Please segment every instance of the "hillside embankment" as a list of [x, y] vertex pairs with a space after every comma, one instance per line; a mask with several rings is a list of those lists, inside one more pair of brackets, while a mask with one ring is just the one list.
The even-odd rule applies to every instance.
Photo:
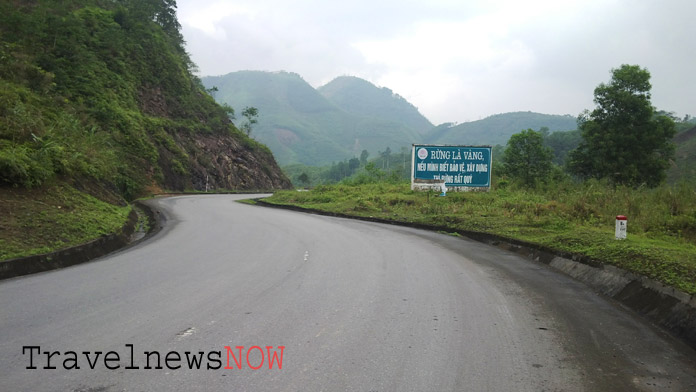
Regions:
[[291, 184], [278, 166], [270, 150], [236, 128], [232, 122], [234, 108], [216, 104], [195, 75], [196, 66], [186, 53], [174, 2], [69, 0], [61, 2], [0, 2], [0, 260], [52, 252], [120, 234], [133, 208], [128, 204], [137, 198], [167, 191], [270, 190], [289, 188]]

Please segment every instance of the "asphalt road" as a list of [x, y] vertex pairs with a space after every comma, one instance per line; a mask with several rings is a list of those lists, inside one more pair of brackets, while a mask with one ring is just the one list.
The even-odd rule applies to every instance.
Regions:
[[[90, 263], [64, 269], [0, 282], [0, 391], [437, 391], [696, 391], [696, 352], [571, 279], [517, 255], [462, 238], [406, 228], [298, 213], [235, 203], [241, 196], [216, 195], [175, 197], [150, 201], [170, 216], [164, 230], [150, 240]], [[201, 354], [201, 369], [189, 369], [185, 353]], [[282, 370], [278, 365], [282, 345]]]

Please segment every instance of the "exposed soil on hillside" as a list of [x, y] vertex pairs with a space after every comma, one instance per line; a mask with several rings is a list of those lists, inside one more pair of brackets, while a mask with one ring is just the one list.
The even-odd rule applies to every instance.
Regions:
[[188, 189], [201, 190], [214, 190], [218, 189], [239, 190], [263, 190], [288, 189], [293, 186], [278, 167], [272, 155], [266, 150], [259, 148], [250, 148], [231, 135], [209, 134], [196, 134], [176, 133], [172, 135], [178, 144], [184, 148], [189, 157], [190, 176], [182, 176], [174, 172], [170, 165], [165, 164], [170, 153], [164, 149], [160, 150], [160, 159], [165, 160], [159, 164], [163, 171], [164, 181], [163, 188], [180, 191]]

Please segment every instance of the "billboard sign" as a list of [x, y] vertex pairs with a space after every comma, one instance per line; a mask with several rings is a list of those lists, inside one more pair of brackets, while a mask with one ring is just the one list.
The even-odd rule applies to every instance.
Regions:
[[413, 145], [412, 156], [413, 156], [412, 183], [444, 183], [448, 187], [459, 187], [486, 188], [490, 187], [492, 155], [490, 146], [448, 146], [426, 145]]

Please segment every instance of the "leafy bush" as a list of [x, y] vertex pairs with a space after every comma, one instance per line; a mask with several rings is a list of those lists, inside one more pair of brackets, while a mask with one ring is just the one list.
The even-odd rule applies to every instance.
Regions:
[[228, 117], [231, 108], [220, 107], [205, 92], [200, 80], [191, 73], [195, 67], [186, 53], [175, 15], [175, 3], [128, 0], [97, 2], [86, 0], [69, 0], [62, 2], [0, 2], [0, 155], [0, 183], [25, 186], [36, 186], [51, 178], [61, 176], [94, 178], [111, 182], [129, 198], [140, 192], [145, 184], [164, 179], [160, 165], [170, 165], [177, 176], [188, 177], [192, 158], [174, 135], [178, 133], [211, 132], [229, 134], [251, 150], [270, 155], [268, 148], [246, 137], [233, 127]]
[[0, 140], [0, 181], [5, 183], [30, 187], [36, 186], [41, 184], [53, 174], [48, 165], [35, 157], [35, 151], [27, 146], [14, 144], [8, 141]]

